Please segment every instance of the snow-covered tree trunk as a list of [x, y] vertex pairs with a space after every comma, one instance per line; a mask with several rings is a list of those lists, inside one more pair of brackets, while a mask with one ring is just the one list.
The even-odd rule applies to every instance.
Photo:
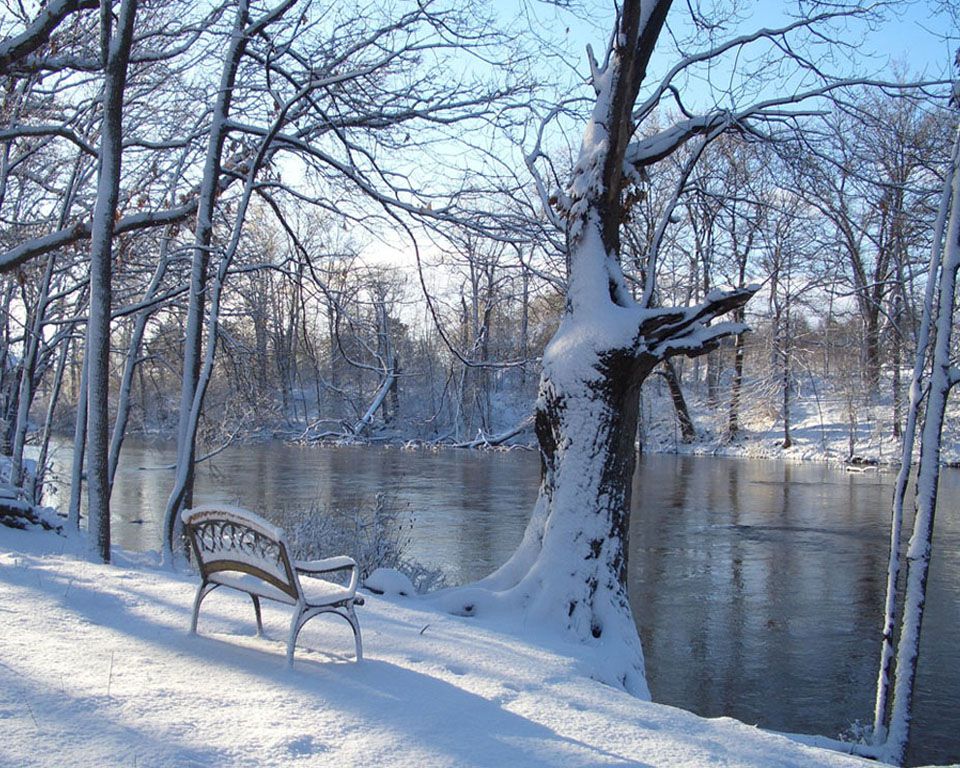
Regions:
[[626, 160], [634, 129], [632, 110], [649, 60], [671, 4], [669, 0], [624, 2], [604, 66], [593, 63], [596, 102], [563, 205], [567, 216], [568, 282], [566, 309], [559, 328], [545, 350], [535, 420], [542, 467], [539, 497], [519, 548], [503, 567], [474, 586], [436, 596], [448, 609], [467, 614], [481, 613], [503, 604], [521, 608], [530, 624], [557, 629], [586, 647], [595, 678], [648, 698], [641, 644], [627, 594], [628, 540], [640, 386], [657, 363], [675, 353], [696, 355], [714, 348], [719, 339], [743, 329], [731, 323], [707, 326], [712, 319], [745, 303], [756, 289], [711, 293], [701, 305], [685, 309], [650, 309], [636, 303], [626, 285], [619, 264], [624, 191], [639, 178]]
[[[181, 510], [192, 503], [196, 449], [196, 437], [205, 390], [203, 367], [213, 360], [215, 350], [204, 350], [204, 310], [209, 294], [220, 290], [222, 286], [210, 288], [207, 275], [213, 235], [214, 214], [221, 189], [224, 146], [230, 129], [229, 121], [238, 71], [250, 40], [265, 33], [266, 29], [295, 5], [298, 0], [283, 0], [252, 21], [249, 0], [239, 0], [229, 45], [225, 53], [212, 119], [200, 188], [195, 230], [184, 349], [180, 407], [179, 416], [176, 479], [166, 504], [162, 549], [165, 562], [170, 562], [179, 524]], [[244, 168], [256, 167], [263, 159], [262, 146], [256, 161], [247, 158], [233, 171], [242, 173]], [[220, 265], [230, 265], [231, 255], [221, 256]], [[242, 223], [242, 214], [233, 220]], [[208, 332], [207, 337], [215, 339], [216, 335]]]
[[68, 527], [73, 530], [80, 530], [80, 511], [82, 495], [87, 426], [88, 357], [85, 353], [81, 368], [81, 376], [79, 385], [76, 409], [72, 465], [71, 469], [70, 498], [68, 512]]
[[921, 434], [920, 454], [916, 487], [914, 526], [906, 554], [907, 569], [903, 617], [896, 655], [896, 667], [890, 723], [884, 756], [887, 761], [900, 765], [905, 757], [911, 726], [913, 696], [926, 594], [939, 483], [941, 442], [947, 398], [952, 387], [960, 382], [960, 369], [951, 364], [952, 338], [957, 276], [960, 265], [960, 179], [955, 156], [952, 170], [951, 210], [933, 311], [934, 335], [932, 366]]
[[209, 256], [213, 233], [213, 219], [218, 194], [223, 150], [228, 131], [227, 124], [233, 97], [236, 77], [248, 41], [249, 7], [247, 0], [239, 0], [229, 46], [226, 51], [210, 129], [198, 201], [186, 323], [177, 443], [177, 477], [183, 476], [184, 482], [176, 482], [166, 505], [163, 549], [168, 555], [173, 545], [179, 512], [191, 502], [196, 448], [196, 430], [191, 428], [191, 413], [200, 377]]
[[951, 194], [960, 161], [960, 129], [954, 142], [951, 164], [946, 177], [934, 231], [924, 300], [909, 394], [909, 402], [901, 447], [900, 468], [896, 479], [892, 504], [889, 553], [884, 616], [882, 628], [881, 659], [877, 685], [873, 731], [874, 744], [886, 742], [887, 732], [888, 702], [895, 649], [894, 638], [897, 613], [897, 587], [900, 571], [901, 549], [900, 541], [903, 523], [903, 511], [912, 468], [916, 434], [923, 401], [924, 378], [933, 318], [933, 307], [943, 250], [943, 235], [951, 203]]
[[86, 356], [88, 360], [87, 421], [88, 529], [95, 554], [106, 563], [110, 561], [110, 519], [108, 462], [109, 416], [108, 411], [112, 260], [112, 249], [119, 190], [122, 147], [122, 104], [137, 4], [137, 0], [124, 0], [120, 8], [115, 33], [112, 4], [107, 0], [101, 2], [101, 40], [104, 70], [103, 105], [97, 195], [92, 222], [90, 272], [90, 308], [87, 332]]
[[[195, 459], [195, 441], [206, 392], [213, 373], [220, 328], [219, 320], [224, 287], [230, 267], [240, 245], [243, 226], [253, 193], [257, 176], [267, 156], [272, 142], [286, 119], [289, 108], [312, 90], [308, 86], [277, 111], [272, 124], [257, 146], [256, 153], [247, 164], [243, 190], [232, 223], [230, 238], [222, 252], [216, 270], [206, 289], [209, 293], [209, 314], [206, 325], [206, 347], [186, 419], [180, 426], [181, 431], [174, 485], [168, 500], [164, 521], [164, 539], [162, 543], [162, 556], [165, 563], [172, 564], [174, 552], [173, 548], [180, 519], [180, 512], [192, 488]], [[274, 13], [280, 13], [293, 3], [288, 2], [275, 9]]]

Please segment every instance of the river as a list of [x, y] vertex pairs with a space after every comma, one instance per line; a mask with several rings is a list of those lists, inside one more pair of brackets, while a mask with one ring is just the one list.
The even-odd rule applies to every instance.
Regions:
[[[635, 478], [630, 555], [630, 591], [646, 654], [648, 679], [654, 700], [712, 717], [724, 715], [774, 730], [836, 736], [856, 721], [871, 723], [885, 573], [892, 474], [873, 471], [851, 474], [824, 465], [682, 456], [645, 456]], [[521, 536], [538, 487], [538, 458], [531, 452], [406, 451], [394, 448], [310, 448], [270, 443], [229, 448], [198, 469], [196, 503], [219, 501], [242, 505], [283, 522], [293, 511], [315, 509], [342, 514], [384, 491], [405, 517], [413, 518], [407, 556], [445, 571], [448, 583], [463, 583], [485, 575], [509, 556]], [[916, 696], [911, 764], [960, 762], [960, 470], [946, 470], [943, 475]], [[171, 445], [130, 440], [125, 447], [114, 494], [114, 542], [134, 550], [157, 549], [160, 518], [173, 473], [160, 468], [174, 460]], [[60, 451], [61, 467], [68, 470], [69, 452]]]

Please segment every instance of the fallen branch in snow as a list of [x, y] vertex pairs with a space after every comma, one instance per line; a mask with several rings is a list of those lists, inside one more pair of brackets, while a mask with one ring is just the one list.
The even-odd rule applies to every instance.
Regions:
[[364, 414], [351, 429], [354, 434], [359, 436], [371, 423], [377, 410], [382, 406], [383, 402], [396, 382], [397, 378], [397, 374], [395, 370], [390, 370], [387, 373], [377, 393]]
[[41, 514], [40, 510], [23, 500], [16, 498], [0, 496], [0, 524], [13, 528], [24, 530], [33, 527], [39, 527], [45, 530], [62, 531], [62, 525], [51, 519], [49, 514]]
[[[493, 447], [499, 446], [532, 426], [534, 421], [534, 416], [530, 415], [517, 425], [509, 430], [495, 435], [487, 435], [482, 430], [478, 431], [478, 437], [471, 441], [451, 444], [450, 447], [472, 449], [476, 448]], [[517, 447], [525, 448], [528, 446], [518, 446]]]

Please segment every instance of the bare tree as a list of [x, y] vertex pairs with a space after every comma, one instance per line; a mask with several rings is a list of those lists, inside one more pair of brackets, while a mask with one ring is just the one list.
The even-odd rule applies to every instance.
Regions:
[[[683, 104], [682, 91], [672, 82], [678, 73], [759, 41], [772, 42], [778, 57], [791, 48], [790, 35], [841, 15], [863, 13], [862, 9], [825, 8], [822, 14], [809, 14], [781, 29], [741, 36], [681, 58], [641, 104], [637, 96], [671, 5], [670, 1], [618, 3], [616, 21], [606, 52], [600, 61], [590, 58], [595, 100], [571, 179], [564, 192], [543, 200], [547, 214], [566, 233], [566, 304], [560, 326], [545, 350], [535, 424], [541, 459], [540, 492], [521, 544], [505, 565], [477, 584], [437, 596], [438, 603], [467, 616], [510, 605], [573, 636], [594, 652], [594, 676], [643, 696], [647, 694], [640, 643], [627, 595], [627, 553], [640, 386], [658, 363], [675, 355], [697, 356], [715, 348], [722, 340], [745, 331], [743, 323], [713, 321], [743, 306], [758, 289], [754, 286], [711, 291], [693, 307], [667, 308], [657, 306], [658, 259], [662, 234], [653, 237], [642, 264], [641, 279], [626, 274], [621, 254], [621, 226], [646, 177], [688, 141], [696, 149], [675, 186], [674, 199], [681, 193], [689, 173], [708, 144], [728, 129], [765, 133], [761, 126], [789, 125], [805, 109], [797, 102], [826, 95], [847, 82], [827, 79], [811, 90], [759, 101], [741, 109], [715, 108], [697, 116]], [[684, 116], [669, 127], [647, 134], [637, 128], [657, 112], [662, 99], [675, 98]], [[534, 169], [544, 150], [540, 134], [527, 162]], [[824, 76], [809, 69], [808, 58], [788, 59], [808, 76]], [[673, 219], [673, 206], [668, 206], [656, 231], [662, 233]], [[538, 189], [550, 186], [538, 178]]]
[[[910, 735], [914, 692], [938, 494], [941, 444], [947, 398], [952, 388], [960, 382], [960, 374], [952, 342], [956, 305], [956, 284], [960, 263], [960, 132], [958, 134], [944, 183], [939, 216], [935, 228], [918, 340], [901, 460], [892, 506], [891, 541], [874, 725], [874, 739], [884, 759], [900, 766], [904, 761]], [[917, 472], [913, 531], [905, 553], [907, 570], [900, 635], [895, 644], [897, 588], [903, 554], [900, 543], [906, 492], [913, 461], [916, 432], [920, 423], [920, 454]], [[892, 685], [892, 705], [888, 702]]]
[[115, 222], [120, 185], [123, 125], [123, 100], [138, 0], [123, 0], [114, 28], [113, 7], [109, 0], [101, 2], [101, 54], [104, 74], [103, 97], [103, 115], [98, 174], [97, 198], [92, 217], [90, 263], [90, 315], [88, 320], [85, 355], [88, 359], [87, 415], [88, 532], [102, 562], [110, 562], [111, 531], [110, 519], [109, 426], [109, 384], [110, 328], [112, 304], [112, 254]]

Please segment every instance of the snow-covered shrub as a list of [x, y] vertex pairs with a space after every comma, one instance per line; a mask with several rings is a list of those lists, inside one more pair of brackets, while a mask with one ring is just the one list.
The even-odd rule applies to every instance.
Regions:
[[299, 559], [312, 559], [344, 554], [348, 554], [356, 560], [362, 581], [379, 568], [395, 569], [408, 577], [420, 593], [440, 588], [445, 584], [444, 574], [438, 569], [431, 569], [405, 556], [414, 520], [408, 510], [401, 507], [393, 496], [382, 492], [376, 494], [373, 505], [361, 503], [350, 513], [334, 510], [324, 510], [314, 503], [308, 510], [298, 510], [287, 516], [286, 529], [295, 556]]
[[404, 574], [394, 569], [384, 568], [378, 568], [364, 580], [364, 586], [375, 593], [391, 595], [408, 596], [416, 594], [417, 590], [410, 579]]
[[35, 483], [36, 462], [32, 460], [23, 460], [23, 487], [13, 486], [9, 481], [11, 475], [12, 463], [8, 457], [0, 456], [0, 524], [19, 529], [25, 529], [34, 527], [61, 532], [63, 521], [52, 508], [30, 502], [31, 495], [26, 489]]
[[861, 722], [859, 719], [855, 719], [844, 731], [838, 734], [838, 741], [845, 743], [862, 744], [867, 744], [871, 743], [873, 734], [873, 724]]

